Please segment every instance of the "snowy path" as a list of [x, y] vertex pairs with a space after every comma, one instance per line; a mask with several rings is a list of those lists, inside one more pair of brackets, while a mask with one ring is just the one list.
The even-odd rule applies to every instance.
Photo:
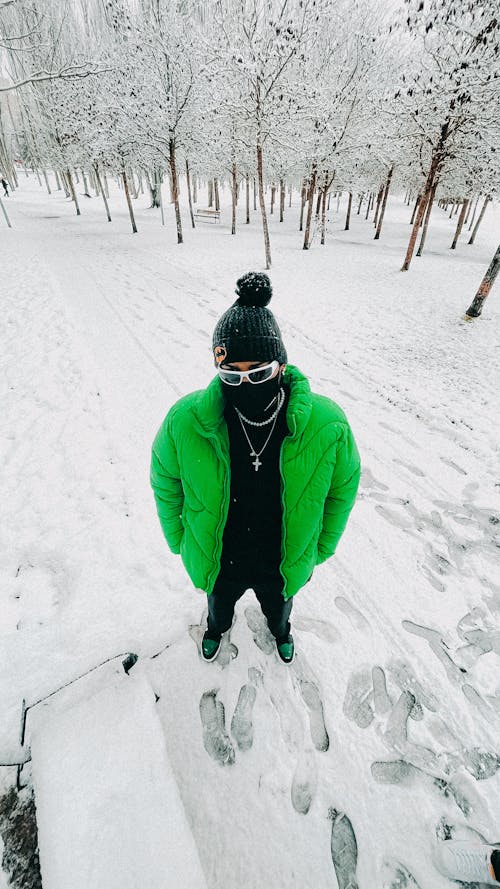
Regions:
[[[113, 199], [115, 222], [107, 227], [96, 201], [86, 202], [79, 220], [61, 196], [51, 196], [60, 218], [40, 219], [50, 202], [29, 182], [11, 205], [14, 229], [5, 236], [5, 430], [1, 447], [6, 481], [0, 593], [2, 607], [1, 700], [5, 718], [0, 740], [0, 762], [15, 761], [20, 699], [32, 701], [110, 655], [130, 649], [146, 656], [169, 646], [147, 665], [170, 756], [209, 887], [328, 889], [347, 882], [353, 856], [350, 823], [357, 837], [359, 887], [389, 886], [400, 860], [423, 888], [447, 886], [432, 868], [428, 852], [439, 820], [466, 825], [494, 839], [499, 833], [498, 775], [500, 604], [498, 451], [495, 404], [498, 387], [498, 295], [493, 292], [483, 319], [471, 326], [460, 320], [498, 239], [498, 218], [471, 254], [466, 245], [450, 256], [448, 222], [437, 213], [428, 253], [406, 276], [399, 273], [409, 213], [400, 201], [389, 202], [385, 239], [375, 245], [366, 222], [356, 215], [348, 234], [333, 217], [327, 247], [300, 252], [294, 208], [283, 229], [272, 220], [274, 309], [280, 320], [291, 361], [310, 375], [314, 388], [335, 398], [347, 412], [362, 452], [363, 474], [359, 500], [336, 558], [320, 568], [293, 608], [299, 657], [290, 671], [277, 661], [250, 593], [239, 603], [235, 625], [215, 665], [202, 664], [198, 652], [204, 604], [161, 539], [147, 480], [150, 441], [170, 403], [182, 393], [204, 385], [211, 375], [210, 340], [215, 320], [228, 305], [236, 276], [262, 262], [259, 229], [253, 223], [232, 240], [225, 224], [186, 232], [186, 245], [175, 246], [171, 224], [163, 231], [147, 209], [138, 210], [139, 236], [130, 236], [118, 193]], [[342, 873], [338, 849], [352, 850]]]

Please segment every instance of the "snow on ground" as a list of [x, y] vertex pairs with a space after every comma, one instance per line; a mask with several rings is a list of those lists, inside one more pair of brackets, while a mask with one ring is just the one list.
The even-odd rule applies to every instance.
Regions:
[[[135, 203], [139, 233], [131, 235], [123, 195], [115, 188], [111, 197], [112, 225], [106, 222], [101, 202], [82, 198], [81, 218], [60, 191], [48, 196], [31, 176], [8, 201], [13, 229], [2, 229], [2, 514], [0, 560], [0, 764], [19, 760], [19, 727], [22, 698], [30, 704], [99, 663], [130, 650], [142, 655], [155, 692], [169, 756], [210, 889], [292, 889], [334, 888], [339, 847], [350, 848], [347, 815], [357, 837], [359, 887], [390, 885], [398, 861], [405, 864], [423, 889], [451, 885], [434, 871], [429, 852], [441, 819], [494, 840], [499, 836], [500, 606], [498, 431], [497, 427], [499, 295], [493, 290], [480, 319], [468, 324], [462, 319], [499, 239], [499, 208], [489, 207], [474, 248], [463, 237], [456, 251], [449, 251], [455, 222], [434, 207], [425, 257], [414, 259], [409, 273], [400, 273], [412, 212], [400, 198], [390, 197], [381, 241], [373, 241], [373, 226], [354, 213], [350, 232], [343, 232], [344, 206], [332, 201], [326, 245], [321, 248], [317, 231], [310, 252], [301, 251], [297, 195], [283, 225], [271, 218], [273, 309], [280, 321], [290, 360], [310, 376], [313, 389], [333, 397], [347, 411], [364, 463], [359, 498], [336, 557], [320, 567], [294, 602], [293, 623], [299, 657], [289, 669], [275, 658], [252, 593], [238, 603], [236, 622], [217, 662], [207, 666], [198, 655], [206, 599], [193, 588], [161, 537], [148, 480], [150, 441], [171, 403], [182, 394], [205, 385], [213, 374], [210, 346], [214, 322], [231, 303], [237, 276], [264, 265], [258, 214], [232, 238], [227, 192], [220, 225], [200, 222], [193, 232], [184, 206], [185, 244], [177, 246], [171, 206], [165, 229], [143, 195]], [[57, 710], [95, 692], [110, 680], [105, 666], [52, 699]], [[38, 720], [36, 707], [28, 713], [28, 739]], [[14, 769], [1, 769], [1, 780], [7, 786]]]

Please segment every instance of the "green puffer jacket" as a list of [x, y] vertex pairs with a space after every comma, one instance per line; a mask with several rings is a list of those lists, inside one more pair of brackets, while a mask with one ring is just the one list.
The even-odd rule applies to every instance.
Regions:
[[[287, 365], [283, 382], [291, 388], [286, 420], [291, 433], [283, 440], [280, 459], [282, 499], [282, 558], [280, 570], [284, 580], [283, 598], [292, 597], [308, 580], [315, 566], [333, 555], [355, 500], [360, 474], [359, 454], [347, 420], [341, 408], [326, 397], [311, 393], [308, 381], [296, 367]], [[219, 378], [215, 377], [207, 388], [184, 396], [171, 408], [155, 439], [152, 452], [151, 481], [161, 526], [171, 551], [180, 555], [194, 586], [211, 594], [220, 569], [223, 532], [229, 509], [230, 479], [229, 438], [223, 414], [224, 399]]]

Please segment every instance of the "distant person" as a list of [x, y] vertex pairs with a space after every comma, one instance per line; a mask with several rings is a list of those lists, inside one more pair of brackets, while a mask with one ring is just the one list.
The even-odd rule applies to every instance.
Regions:
[[8, 184], [4, 177], [2, 175], [1, 179], [1, 183], [4, 189], [4, 196], [9, 196], [8, 185]]
[[184, 396], [170, 410], [154, 440], [150, 478], [164, 535], [172, 552], [179, 554], [194, 585], [208, 595], [208, 625], [202, 641], [202, 656], [209, 662], [218, 655], [222, 634], [231, 628], [235, 604], [248, 588], [254, 590], [276, 642], [278, 656], [287, 664], [294, 659], [294, 644], [289, 621], [294, 595], [309, 581], [315, 567], [333, 555], [354, 504], [360, 476], [360, 458], [350, 427], [342, 409], [328, 398], [311, 392], [307, 378], [295, 367], [287, 364], [287, 354], [276, 319], [267, 307], [273, 291], [267, 274], [249, 272], [236, 282], [237, 301], [220, 317], [213, 335], [213, 356], [217, 374], [206, 389]]
[[500, 886], [500, 848], [479, 843], [449, 840], [445, 840], [437, 845], [434, 855], [434, 859], [437, 869], [445, 876], [453, 880], [469, 883], [478, 883], [496, 886]]

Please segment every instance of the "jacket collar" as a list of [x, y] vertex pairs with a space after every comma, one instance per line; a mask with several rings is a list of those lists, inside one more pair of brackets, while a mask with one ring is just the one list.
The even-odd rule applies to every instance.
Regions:
[[[302, 432], [308, 423], [312, 408], [311, 390], [307, 379], [298, 368], [288, 364], [284, 376], [284, 383], [290, 387], [290, 396], [287, 411], [287, 423], [292, 436]], [[206, 389], [200, 391], [194, 406], [195, 413], [199, 422], [207, 434], [215, 433], [224, 420], [224, 409], [225, 403], [220, 379], [217, 375], [210, 383]]]

